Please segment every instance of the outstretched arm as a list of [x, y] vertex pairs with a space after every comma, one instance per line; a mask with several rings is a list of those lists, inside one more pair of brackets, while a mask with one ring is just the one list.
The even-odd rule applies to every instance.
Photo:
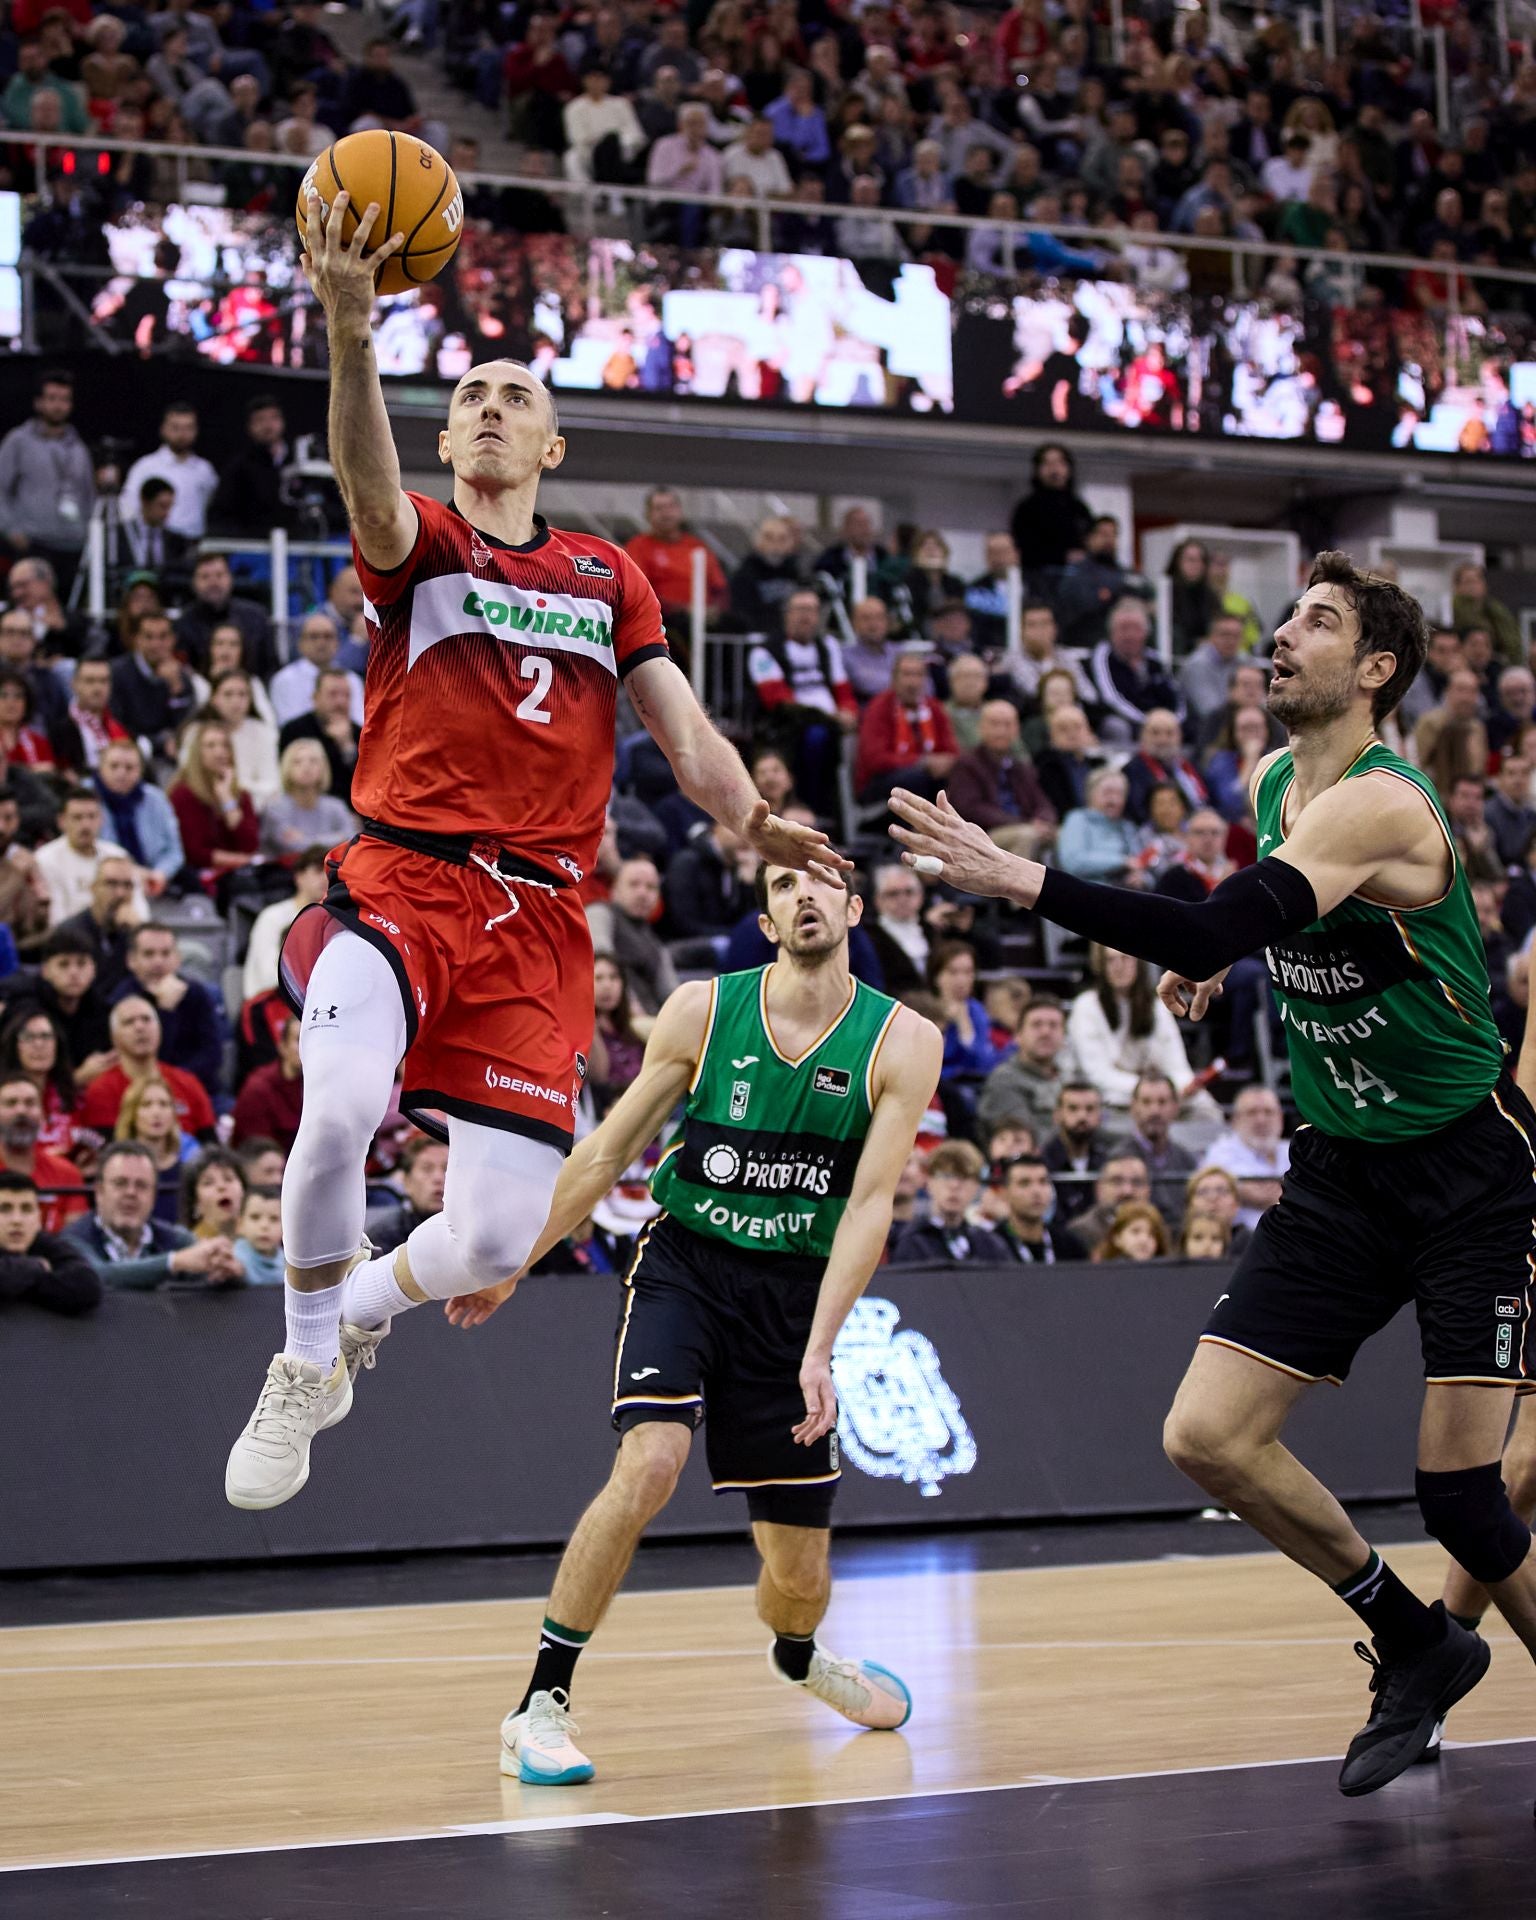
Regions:
[[370, 254], [365, 250], [381, 211], [375, 202], [364, 211], [348, 243], [341, 238], [348, 195], [339, 192], [328, 212], [311, 187], [302, 264], [325, 314], [330, 360], [328, 452], [360, 551], [371, 566], [387, 572], [408, 558], [416, 538], [418, 513], [401, 488], [399, 463], [379, 377], [372, 339], [372, 316], [377, 270], [403, 243], [403, 235], [388, 236]]
[[[525, 1265], [524, 1272], [560, 1243], [591, 1211], [650, 1142], [686, 1091], [705, 1039], [711, 989], [707, 982], [688, 982], [671, 995], [660, 1010], [647, 1043], [642, 1069], [599, 1126], [576, 1146], [560, 1173], [545, 1226]], [[484, 1322], [515, 1289], [519, 1274], [488, 1289], [447, 1300], [445, 1310], [451, 1324], [471, 1327]]]
[[901, 1010], [886, 1035], [876, 1063], [875, 1101], [870, 1126], [856, 1167], [850, 1198], [837, 1228], [823, 1278], [800, 1373], [807, 1417], [793, 1430], [796, 1442], [809, 1446], [835, 1426], [838, 1411], [830, 1364], [835, 1338], [879, 1262], [889, 1233], [896, 1186], [913, 1148], [916, 1133], [938, 1083], [943, 1054], [942, 1034], [931, 1022], [908, 1009]]
[[671, 659], [657, 658], [642, 661], [629, 675], [625, 685], [637, 715], [665, 754], [683, 792], [722, 824], [743, 836], [765, 862], [811, 872], [837, 885], [853, 867], [819, 830], [779, 819], [757, 793], [738, 752], [714, 726], [698, 702], [686, 677]]
[[1430, 899], [1443, 889], [1448, 852], [1438, 820], [1426, 797], [1408, 782], [1365, 777], [1331, 787], [1305, 808], [1282, 850], [1224, 880], [1205, 901], [1195, 904], [1093, 884], [998, 849], [982, 829], [962, 820], [941, 794], [938, 806], [898, 789], [891, 808], [905, 824], [890, 829], [907, 850], [905, 860], [938, 859], [948, 883], [965, 891], [1002, 896], [1092, 940], [1168, 967], [1191, 982], [1205, 982], [1248, 953], [1306, 926], [1373, 881], [1409, 904], [1415, 890]]

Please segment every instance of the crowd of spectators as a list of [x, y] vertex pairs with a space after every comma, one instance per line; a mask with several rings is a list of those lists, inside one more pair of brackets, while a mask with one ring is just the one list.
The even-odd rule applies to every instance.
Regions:
[[[834, 0], [720, 0], [683, 9], [625, 0], [580, 9], [471, 0], [395, 0], [386, 32], [346, 59], [316, 0], [173, 0], [147, 9], [27, 0], [0, 27], [0, 177], [30, 190], [38, 173], [29, 133], [70, 134], [87, 152], [55, 150], [31, 243], [51, 258], [102, 262], [101, 217], [124, 204], [170, 200], [190, 173], [150, 154], [90, 154], [91, 134], [244, 150], [239, 163], [189, 162], [191, 178], [241, 210], [285, 210], [293, 179], [271, 156], [313, 157], [344, 131], [377, 126], [417, 132], [471, 170], [477, 146], [423, 115], [394, 45], [436, 53], [451, 78], [504, 117], [523, 175], [605, 185], [636, 184], [751, 203], [795, 199], [814, 210], [773, 219], [776, 248], [932, 261], [945, 271], [1105, 271], [1159, 292], [1226, 293], [1231, 277], [1225, 254], [1157, 245], [1159, 232], [1323, 249], [1330, 258], [1273, 263], [1270, 292], [1352, 308], [1385, 298], [1428, 312], [1522, 305], [1524, 289], [1468, 279], [1459, 268], [1530, 269], [1536, 234], [1536, 58], [1499, 44], [1491, 5], [1445, 10], [1449, 121], [1438, 125], [1433, 67], [1406, 22], [1364, 10], [1351, 15], [1330, 58], [1289, 8], [1214, 19], [1200, 4], [1131, 10], [1117, 46], [1105, 12], [1079, 0], [1019, 0], [1012, 6], [849, 7]], [[468, 218], [537, 233], [563, 227], [561, 205], [530, 188], [471, 192]], [[653, 212], [649, 239], [741, 245], [741, 212], [680, 203]], [[1151, 420], [1178, 404], [1176, 384], [1155, 348], [1136, 362], [1134, 408]], [[1351, 256], [1389, 249], [1423, 262], [1403, 277], [1366, 271]], [[920, 217], [897, 231], [870, 217], [881, 207]], [[1064, 223], [1086, 231], [1070, 244], [1039, 230]], [[956, 213], [995, 223], [968, 230], [945, 224]]]
[[[1265, 1082], [1267, 970], [1258, 956], [1239, 962], [1208, 1028], [1184, 1030], [1155, 997], [1150, 967], [1106, 949], [1048, 942], [1031, 917], [975, 901], [893, 863], [884, 830], [891, 787], [945, 790], [1002, 846], [1126, 887], [1196, 900], [1257, 853], [1247, 776], [1278, 737], [1265, 709], [1267, 620], [1233, 584], [1230, 568], [1188, 540], [1169, 560], [1170, 647], [1156, 633], [1152, 585], [1119, 555], [1115, 523], [1094, 516], [1075, 490], [1070, 456], [1058, 445], [1038, 451], [1012, 526], [984, 538], [985, 569], [975, 580], [954, 571], [944, 535], [914, 527], [888, 537], [868, 507], [816, 537], [782, 515], [759, 527], [752, 549], [733, 568], [707, 545], [709, 591], [720, 621], [743, 629], [747, 704], [721, 718], [739, 740], [760, 792], [781, 813], [829, 825], [861, 858], [862, 923], [850, 959], [858, 977], [917, 1006], [945, 1035], [942, 1078], [905, 1183], [891, 1252], [896, 1259], [1148, 1257], [1233, 1251], [1285, 1174], [1284, 1106]], [[99, 627], [71, 606], [63, 589], [77, 560], [64, 524], [8, 520], [9, 572], [0, 586], [0, 1169], [40, 1191], [37, 1231], [83, 1250], [111, 1285], [270, 1283], [281, 1276], [280, 1219], [274, 1202], [303, 1104], [297, 1029], [277, 997], [277, 956], [284, 930], [326, 888], [325, 849], [346, 837], [371, 635], [356, 574], [342, 567], [319, 599], [275, 634], [262, 605], [240, 589], [211, 523], [235, 469], [282, 413], [259, 396], [252, 414], [278, 414], [217, 468], [196, 451], [198, 420], [182, 403], [166, 408], [158, 446], [136, 452], [141, 491], [168, 486], [162, 521], [188, 543], [179, 560], [131, 568], [119, 582], [119, 611]], [[751, 898], [755, 856], [728, 829], [708, 821], [679, 791], [655, 744], [623, 724], [610, 811], [596, 869], [583, 884], [597, 962], [585, 1119], [595, 1122], [638, 1072], [649, 1024], [680, 979], [771, 957]], [[1485, 930], [1496, 1015], [1512, 1040], [1525, 1012], [1525, 947], [1536, 928], [1536, 681], [1514, 615], [1469, 563], [1453, 581], [1448, 620], [1387, 736], [1429, 773], [1443, 795]], [[442, 1148], [393, 1123], [379, 1136], [373, 1222], [381, 1245], [442, 1204]], [[659, 488], [631, 552], [674, 611], [698, 544], [676, 494]], [[635, 1169], [552, 1261], [606, 1270], [645, 1217], [644, 1169]], [[0, 442], [74, 434], [68, 376], [45, 373], [33, 417]], [[228, 931], [224, 965], [190, 964], [185, 942], [200, 923]], [[1006, 586], [1022, 574], [1021, 651], [1008, 651]], [[0, 1290], [46, 1297], [18, 1266]]]

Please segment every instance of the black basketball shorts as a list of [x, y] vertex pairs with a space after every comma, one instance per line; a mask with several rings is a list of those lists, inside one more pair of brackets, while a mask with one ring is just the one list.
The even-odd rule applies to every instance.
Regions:
[[1536, 1113], [1507, 1078], [1459, 1120], [1410, 1144], [1368, 1147], [1302, 1127], [1295, 1136], [1282, 1199], [1264, 1214], [1202, 1336], [1307, 1380], [1343, 1381], [1359, 1347], [1411, 1300], [1417, 1314], [1427, 1382], [1508, 1385], [1530, 1392], [1527, 1351], [1536, 1222]]
[[806, 1413], [798, 1377], [812, 1324], [824, 1262], [745, 1250], [693, 1233], [664, 1214], [646, 1228], [626, 1279], [617, 1335], [612, 1420], [621, 1433], [646, 1421], [669, 1420], [705, 1427], [706, 1459], [716, 1492], [746, 1491], [754, 1518], [782, 1519], [786, 1524], [825, 1526], [840, 1473], [836, 1430], [806, 1448], [791, 1437]]

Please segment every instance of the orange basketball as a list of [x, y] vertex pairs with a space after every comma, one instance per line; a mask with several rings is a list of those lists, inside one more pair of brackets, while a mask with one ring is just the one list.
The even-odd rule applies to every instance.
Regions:
[[372, 201], [382, 209], [370, 235], [372, 245], [381, 244], [396, 232], [404, 234], [404, 248], [385, 262], [377, 277], [380, 294], [398, 294], [433, 280], [449, 261], [460, 242], [464, 201], [453, 171], [441, 155], [412, 134], [375, 129], [348, 134], [321, 153], [304, 174], [297, 199], [296, 218], [301, 240], [306, 240], [308, 193], [315, 187], [328, 215], [333, 199], [344, 189], [349, 195], [342, 238], [350, 241], [358, 219]]

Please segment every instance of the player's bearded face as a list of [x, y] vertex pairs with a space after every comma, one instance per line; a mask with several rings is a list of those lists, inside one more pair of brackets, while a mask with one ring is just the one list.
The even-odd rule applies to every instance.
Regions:
[[800, 876], [793, 887], [786, 885], [770, 889], [769, 915], [783, 951], [795, 959], [811, 961], [832, 955], [845, 945], [849, 923], [849, 895]]
[[1358, 685], [1352, 650], [1346, 650], [1343, 660], [1312, 659], [1304, 665], [1291, 658], [1283, 670], [1278, 666], [1268, 694], [1268, 710], [1288, 728], [1332, 720], [1348, 712], [1357, 697]]

